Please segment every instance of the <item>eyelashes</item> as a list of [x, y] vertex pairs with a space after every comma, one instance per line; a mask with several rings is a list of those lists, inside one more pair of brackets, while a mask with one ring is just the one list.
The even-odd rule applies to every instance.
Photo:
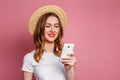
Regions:
[[46, 26], [44, 27], [49, 28], [51, 26]]
[[[58, 28], [61, 26], [57, 25], [56, 27], [56, 25], [53, 27]], [[46, 28], [50, 28], [52, 26], [47, 26], [49, 25], [45, 26]]]

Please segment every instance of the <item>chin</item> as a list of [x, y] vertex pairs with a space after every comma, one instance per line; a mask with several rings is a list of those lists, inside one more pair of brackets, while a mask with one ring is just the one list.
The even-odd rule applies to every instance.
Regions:
[[56, 40], [57, 37], [52, 38], [48, 37], [46, 39], [47, 42], [52, 43]]
[[52, 43], [56, 40], [47, 40], [47, 42]]
[[54, 43], [54, 41], [46, 41], [49, 43]]

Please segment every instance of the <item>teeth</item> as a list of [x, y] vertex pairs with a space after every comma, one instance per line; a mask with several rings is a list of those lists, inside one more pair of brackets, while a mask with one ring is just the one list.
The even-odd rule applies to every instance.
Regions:
[[55, 34], [51, 34], [49, 35], [53, 35]]
[[54, 37], [56, 35], [54, 34], [47, 34], [51, 37]]

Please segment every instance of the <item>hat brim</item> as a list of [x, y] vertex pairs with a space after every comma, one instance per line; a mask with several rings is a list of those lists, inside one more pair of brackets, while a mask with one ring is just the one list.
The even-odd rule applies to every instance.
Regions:
[[47, 13], [51, 13], [49, 12], [54, 13], [59, 17], [62, 24], [63, 29], [64, 28], [66, 24], [67, 20], [67, 18], [66, 14], [63, 9], [57, 6], [53, 5], [47, 5], [49, 6], [44, 6], [38, 9], [34, 12], [30, 18], [28, 23], [29, 29], [30, 34], [33, 35], [35, 30], [36, 26], [37, 23], [39, 18], [44, 14]]

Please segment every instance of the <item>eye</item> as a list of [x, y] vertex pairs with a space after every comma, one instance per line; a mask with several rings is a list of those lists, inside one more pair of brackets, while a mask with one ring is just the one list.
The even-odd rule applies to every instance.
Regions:
[[44, 27], [48, 28], [51, 26], [47, 25]]
[[60, 26], [59, 25], [55, 25], [55, 28], [59, 28]]

